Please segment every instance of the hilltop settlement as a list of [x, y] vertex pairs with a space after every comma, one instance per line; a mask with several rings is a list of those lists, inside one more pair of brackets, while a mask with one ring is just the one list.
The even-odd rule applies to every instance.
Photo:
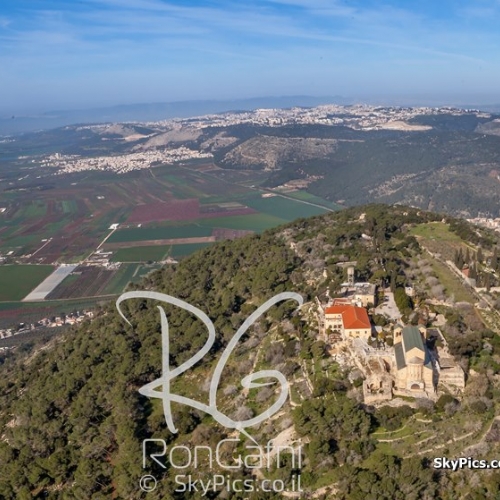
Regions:
[[[337, 293], [342, 298], [333, 298], [324, 303], [317, 299], [317, 317], [319, 328], [319, 338], [327, 344], [330, 355], [342, 366], [359, 370], [363, 378], [363, 394], [365, 402], [371, 404], [391, 399], [395, 396], [407, 396], [437, 400], [442, 388], [455, 395], [460, 395], [465, 386], [465, 377], [463, 369], [457, 364], [449, 353], [446, 341], [438, 327], [427, 328], [424, 324], [416, 325], [403, 325], [392, 292], [382, 289], [378, 294], [376, 285], [355, 281], [355, 263], [350, 263], [347, 267], [348, 282], [343, 283]], [[371, 325], [368, 309], [374, 314], [377, 309], [390, 311], [392, 316], [384, 327]], [[405, 292], [412, 296], [413, 291], [411, 287], [407, 287]], [[376, 309], [379, 299], [381, 303]]]

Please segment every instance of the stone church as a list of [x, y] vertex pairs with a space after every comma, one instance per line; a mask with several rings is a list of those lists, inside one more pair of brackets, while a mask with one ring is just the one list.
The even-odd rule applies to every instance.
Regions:
[[434, 392], [433, 379], [433, 368], [428, 349], [425, 345], [424, 338], [426, 331], [424, 327], [408, 326], [403, 327], [397, 326], [394, 330], [394, 350], [396, 365], [396, 372], [395, 389], [403, 391], [424, 392], [430, 393]]

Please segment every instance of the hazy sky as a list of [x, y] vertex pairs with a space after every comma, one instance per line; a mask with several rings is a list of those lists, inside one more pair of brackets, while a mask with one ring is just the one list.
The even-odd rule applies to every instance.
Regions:
[[292, 94], [353, 96], [384, 95], [458, 96], [500, 102], [500, 0], [255, 0], [239, 1], [205, 0], [192, 1], [142, 0], [1, 0], [0, 5], [0, 72], [1, 108], [15, 111], [78, 108], [125, 103], [198, 99], [215, 99]]

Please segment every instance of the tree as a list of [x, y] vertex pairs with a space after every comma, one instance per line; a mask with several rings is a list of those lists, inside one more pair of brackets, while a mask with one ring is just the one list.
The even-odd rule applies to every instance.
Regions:
[[444, 394], [440, 396], [435, 405], [436, 410], [440, 412], [444, 411], [447, 404], [452, 403], [458, 403], [458, 401], [452, 396], [448, 394]]
[[482, 249], [483, 248], [479, 247], [477, 253], [477, 261], [480, 263], [482, 263], [484, 258], [483, 254]]
[[398, 287], [395, 291], [394, 296], [395, 302], [402, 314], [406, 314], [412, 310], [413, 306], [411, 299], [406, 293], [404, 288]]
[[455, 263], [458, 269], [462, 269], [464, 264], [464, 258], [462, 249], [461, 246], [456, 256], [456, 258]]
[[396, 290], [396, 273], [394, 270], [391, 274], [390, 279], [390, 289], [393, 294]]
[[490, 267], [495, 271], [497, 270], [498, 264], [497, 248], [495, 247], [493, 251], [493, 255], [492, 255], [490, 263]]
[[488, 273], [486, 273], [484, 279], [484, 284], [487, 292], [489, 292], [491, 288], [491, 275]]
[[471, 264], [469, 272], [469, 278], [472, 279], [476, 280], [478, 278], [477, 269], [476, 271], [476, 266], [473, 262], [473, 264]]

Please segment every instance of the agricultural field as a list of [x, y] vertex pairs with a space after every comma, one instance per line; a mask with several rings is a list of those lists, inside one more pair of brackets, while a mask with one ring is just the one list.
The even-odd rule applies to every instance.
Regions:
[[[145, 235], [138, 232], [127, 234], [121, 228], [108, 242], [140, 241], [211, 236], [208, 228], [222, 228], [261, 231], [295, 218], [322, 213], [322, 209], [308, 204], [320, 201], [306, 193], [292, 193], [296, 200], [279, 197], [264, 199], [257, 187], [263, 179], [261, 172], [243, 171], [234, 172], [220, 169], [207, 162], [195, 162], [189, 165], [162, 166], [147, 170], [131, 172], [121, 176], [99, 171], [70, 174], [58, 177], [44, 177], [35, 187], [31, 184], [10, 187], [2, 193], [2, 204], [7, 210], [0, 215], [0, 255], [10, 257], [18, 263], [48, 264], [80, 262], [96, 248], [109, 232], [109, 227], [115, 223], [135, 229], [151, 229], [143, 226], [163, 226], [181, 224], [189, 227], [187, 232]], [[323, 200], [324, 207], [329, 203]]]
[[263, 214], [256, 214], [227, 217], [222, 217], [215, 219], [210, 219], [199, 221], [199, 224], [204, 227], [213, 228], [220, 228], [248, 230], [256, 232], [261, 232], [267, 229], [286, 223], [287, 219], [280, 218], [273, 215]]
[[250, 207], [261, 213], [274, 216], [282, 219], [286, 221], [292, 221], [298, 218], [307, 217], [323, 214], [327, 212], [327, 209], [322, 208], [279, 196], [267, 197], [258, 196], [245, 199], [245, 204]]
[[124, 263], [116, 269], [107, 269], [97, 266], [80, 266], [59, 285], [50, 294], [46, 299], [54, 301], [65, 299], [79, 299], [91, 297], [106, 297], [111, 298], [122, 293], [129, 282], [137, 282], [143, 276], [155, 268], [160, 266], [145, 265], [138, 263]]
[[[286, 197], [261, 198], [267, 191], [258, 189], [268, 175], [260, 171], [224, 170], [205, 160], [173, 166], [160, 166], [147, 170], [134, 171], [118, 176], [110, 172], [89, 171], [54, 177], [50, 173], [26, 180], [8, 184], [0, 182], [3, 189], [0, 206], [7, 209], [0, 214], [0, 263], [0, 306], [0, 320], [11, 321], [13, 317], [33, 319], [65, 305], [63, 311], [76, 301], [109, 300], [123, 292], [129, 282], [137, 282], [169, 256], [177, 261], [217, 241], [258, 233], [298, 218], [323, 213], [330, 208], [329, 202], [304, 192], [296, 192]], [[77, 271], [68, 276], [41, 302], [19, 302], [49, 275], [55, 266], [63, 263], [79, 265]], [[118, 268], [88, 265], [89, 259], [98, 249], [111, 252], [110, 261], [121, 264]], [[112, 224], [120, 224], [110, 235]], [[98, 261], [106, 257], [96, 253]], [[308, 204], [324, 205], [325, 209]]]
[[[168, 167], [161, 167], [154, 170], [154, 176], [155, 180], [168, 190], [175, 194], [175, 199], [198, 198], [202, 204], [208, 201], [213, 197], [221, 196], [220, 201], [226, 201], [230, 198], [235, 199], [241, 196], [248, 194], [251, 190], [243, 184], [247, 182], [251, 184], [259, 183], [263, 175], [258, 172], [252, 172], [244, 173], [232, 172], [217, 168], [212, 165], [203, 164], [203, 165], [192, 165]], [[207, 172], [208, 165], [210, 167]]]
[[195, 243], [191, 244], [180, 244], [171, 246], [170, 256], [175, 259], [178, 259], [189, 255], [196, 251], [197, 251], [210, 245], [210, 243]]
[[61, 260], [65, 262], [71, 261], [91, 252], [106, 235], [111, 224], [124, 222], [129, 218], [135, 207], [150, 204], [175, 202], [176, 197], [148, 172], [133, 172], [129, 175], [119, 177], [99, 172], [69, 175], [57, 179], [57, 184], [52, 180], [39, 189], [30, 191], [26, 188], [2, 194], [3, 207], [7, 204], [7, 210], [0, 215], [0, 254], [5, 255], [12, 251], [16, 257], [24, 256], [24, 261], [32, 263], [51, 263]]
[[23, 216], [27, 218], [36, 217], [44, 217], [46, 213], [47, 208], [46, 204], [38, 200], [35, 200], [25, 206]]
[[[253, 188], [262, 185], [268, 178], [268, 173], [263, 171], [255, 170], [238, 170], [224, 169], [217, 167], [213, 167], [207, 171], [202, 168], [196, 169], [198, 174], [204, 174], [206, 178], [215, 179], [218, 185], [225, 184], [232, 185], [230, 186], [236, 185], [240, 187], [240, 189], [245, 187]], [[242, 192], [246, 191], [243, 188]]]
[[80, 266], [48, 295], [47, 298], [51, 300], [55, 300], [86, 297], [101, 296], [106, 295], [107, 286], [112, 280], [117, 271], [111, 270], [96, 266]]
[[158, 267], [154, 265], [146, 265], [134, 263], [129, 264], [123, 264], [108, 283], [105, 289], [105, 293], [117, 295], [121, 294], [126, 288], [129, 282], [139, 282], [141, 278]]
[[132, 243], [142, 241], [153, 241], [174, 239], [200, 237], [210, 237], [212, 232], [210, 227], [206, 227], [196, 224], [184, 224], [182, 225], [173, 225], [163, 226], [120, 229], [114, 232], [112, 236], [106, 242], [107, 245], [117, 243]]
[[153, 261], [158, 262], [165, 259], [169, 254], [171, 247], [169, 246], [161, 246], [146, 246], [130, 247], [119, 249], [112, 254], [111, 261], [116, 262], [142, 262]]
[[135, 224], [141, 224], [157, 223], [163, 221], [173, 222], [194, 220], [202, 218], [215, 218], [223, 216], [245, 215], [255, 213], [253, 209], [236, 202], [212, 203], [207, 203], [202, 206], [197, 198], [191, 198], [190, 199], [178, 200], [167, 202], [162, 202], [140, 205], [136, 207], [126, 221], [128, 225]]
[[0, 301], [20, 301], [32, 290], [54, 271], [54, 266], [17, 265], [0, 265]]

